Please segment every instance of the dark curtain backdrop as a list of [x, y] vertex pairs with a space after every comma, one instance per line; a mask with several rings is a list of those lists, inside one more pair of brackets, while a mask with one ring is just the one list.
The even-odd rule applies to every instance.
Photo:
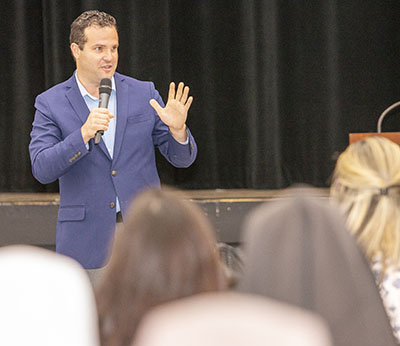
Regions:
[[[374, 132], [379, 114], [387, 107], [400, 99], [399, 65], [400, 1], [368, 0], [291, 0], [139, 1], [115, 1], [16, 0], [1, 4], [1, 41], [3, 48], [1, 58], [0, 192], [21, 192], [58, 191], [57, 183], [43, 186], [32, 178], [28, 149], [36, 95], [53, 85], [67, 79], [75, 69], [69, 50], [69, 25], [82, 11], [95, 8], [111, 13], [118, 21], [120, 41], [120, 58], [118, 71], [140, 79], [153, 81], [165, 100], [169, 82], [182, 80], [190, 86], [194, 101], [189, 115], [188, 124], [198, 143], [199, 153], [195, 164], [188, 169], [175, 169], [158, 156], [157, 161], [162, 182], [187, 189], [224, 188], [281, 188], [299, 182], [327, 187], [336, 156], [347, 146], [349, 132]], [[385, 119], [383, 126], [384, 131], [400, 131], [400, 115], [393, 114]]]

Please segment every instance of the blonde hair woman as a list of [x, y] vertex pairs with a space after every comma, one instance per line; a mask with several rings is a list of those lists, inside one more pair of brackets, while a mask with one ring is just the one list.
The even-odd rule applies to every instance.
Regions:
[[349, 231], [356, 239], [370, 264], [378, 284], [381, 296], [398, 342], [400, 343], [400, 193], [400, 147], [386, 138], [380, 137], [369, 137], [361, 141], [352, 144], [340, 155], [335, 168], [331, 190], [331, 196], [339, 205], [346, 217]]

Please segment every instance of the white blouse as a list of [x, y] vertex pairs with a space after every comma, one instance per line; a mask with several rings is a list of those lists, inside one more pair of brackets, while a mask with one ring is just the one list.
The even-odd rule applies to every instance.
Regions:
[[378, 286], [381, 297], [392, 327], [393, 333], [395, 337], [398, 344], [400, 344], [400, 266], [391, 266], [387, 267], [385, 275], [381, 281], [382, 264], [379, 258], [378, 258], [371, 263], [371, 268]]

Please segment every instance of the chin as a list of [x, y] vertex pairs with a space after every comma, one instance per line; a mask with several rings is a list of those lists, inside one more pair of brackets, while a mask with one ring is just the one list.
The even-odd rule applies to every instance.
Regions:
[[101, 73], [100, 80], [104, 78], [109, 78], [110, 80], [113, 76], [115, 72], [115, 70], [110, 72], [105, 72]]
[[102, 78], [107, 78], [111, 79], [113, 77], [114, 73], [113, 71], [112, 73], [108, 73], [103, 76]]

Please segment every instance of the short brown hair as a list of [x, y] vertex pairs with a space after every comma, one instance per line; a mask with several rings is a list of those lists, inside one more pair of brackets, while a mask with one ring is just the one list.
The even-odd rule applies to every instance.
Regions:
[[84, 12], [79, 16], [75, 19], [71, 25], [70, 36], [70, 44], [75, 43], [82, 49], [87, 40], [84, 31], [87, 27], [94, 26], [105, 27], [109, 26], [113, 26], [117, 29], [116, 19], [112, 16], [104, 12], [101, 12], [97, 10], [90, 10]]

